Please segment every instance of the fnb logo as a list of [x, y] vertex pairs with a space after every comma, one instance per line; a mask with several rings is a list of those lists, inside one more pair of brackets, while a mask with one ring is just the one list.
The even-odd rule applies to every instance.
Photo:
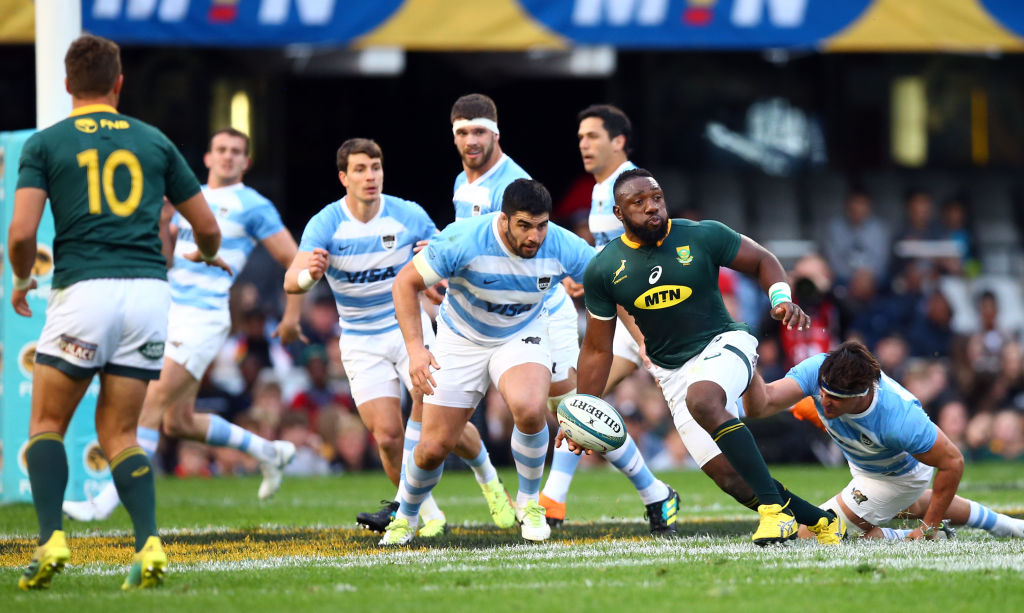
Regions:
[[[572, 15], [572, 25], [584, 27], [619, 26], [635, 25], [640, 26], [660, 26], [675, 15], [670, 15], [671, 0], [575, 0]], [[771, 24], [780, 28], [795, 28], [803, 25], [809, 0], [733, 0], [729, 17], [732, 24], [737, 27], [755, 27], [761, 25], [766, 15]], [[678, 20], [687, 25], [699, 27], [712, 24], [717, 7], [727, 3], [721, 0], [687, 0]]]

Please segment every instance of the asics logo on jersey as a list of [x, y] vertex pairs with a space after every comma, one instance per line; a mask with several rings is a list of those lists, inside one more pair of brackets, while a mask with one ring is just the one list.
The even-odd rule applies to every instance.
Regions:
[[639, 296], [635, 299], [634, 306], [638, 308], [648, 310], [668, 308], [687, 300], [693, 293], [691, 288], [679, 285], [661, 285], [650, 289]]
[[487, 303], [486, 311], [490, 313], [495, 313], [506, 316], [513, 317], [529, 311], [533, 308], [534, 304], [497, 304]]
[[389, 266], [384, 268], [353, 272], [345, 272], [346, 280], [350, 283], [367, 283], [381, 281], [397, 276], [393, 266]]
[[626, 259], [622, 259], [620, 266], [613, 275], [612, 282], [613, 285], [617, 284], [622, 281], [629, 277], [628, 275], [624, 275], [621, 277], [618, 275], [625, 270]]
[[662, 274], [663, 270], [662, 266], [659, 265], [654, 267], [649, 277], [649, 283], [653, 285], [655, 283], [659, 280]]

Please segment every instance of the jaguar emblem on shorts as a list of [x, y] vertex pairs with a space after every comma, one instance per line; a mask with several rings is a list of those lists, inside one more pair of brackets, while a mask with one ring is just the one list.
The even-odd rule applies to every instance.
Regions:
[[852, 497], [857, 504], [862, 504], [868, 500], [868, 497], [861, 492], [860, 490], [855, 488], [851, 492]]
[[86, 342], [66, 334], [61, 334], [56, 343], [59, 349], [65, 353], [71, 356], [84, 361], [91, 361], [95, 359], [97, 348], [96, 344]]
[[539, 345], [541, 341], [541, 338], [536, 336], [530, 336], [520, 339], [526, 344], [530, 344]]
[[152, 341], [144, 344], [139, 348], [139, 352], [148, 359], [153, 360], [158, 360], [164, 356], [165, 343], [161, 341]]
[[391, 234], [381, 236], [381, 241], [384, 248], [389, 250], [393, 249], [396, 245], [397, 239], [396, 235]]
[[552, 277], [548, 276], [537, 277], [537, 287], [538, 291], [545, 291], [549, 289], [551, 285]]

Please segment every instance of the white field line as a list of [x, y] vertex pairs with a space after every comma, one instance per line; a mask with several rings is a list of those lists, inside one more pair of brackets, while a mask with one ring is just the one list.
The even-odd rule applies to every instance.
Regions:
[[[321, 556], [292, 556], [233, 562], [208, 562], [173, 564], [171, 570], [178, 572], [245, 572], [314, 566], [318, 568], [361, 569], [380, 567], [405, 568], [411, 573], [426, 567], [435, 573], [474, 571], [504, 573], [537, 569], [581, 569], [635, 567], [683, 563], [706, 563], [742, 557], [757, 559], [763, 567], [802, 568], [849, 568], [870, 572], [875, 569], [961, 572], [985, 570], [1024, 575], [1024, 540], [982, 539], [932, 542], [856, 542], [837, 547], [821, 547], [812, 542], [801, 542], [782, 547], [760, 549], [749, 543], [730, 542], [722, 538], [696, 537], [683, 540], [608, 541], [578, 545], [560, 543], [495, 547], [491, 549], [438, 549], [386, 551], [337, 557]], [[68, 568], [66, 572], [93, 575], [122, 574], [125, 568], [104, 564], [92, 564]]]

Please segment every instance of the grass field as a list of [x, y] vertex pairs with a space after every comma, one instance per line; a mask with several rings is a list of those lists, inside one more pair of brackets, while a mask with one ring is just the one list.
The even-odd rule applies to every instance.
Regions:
[[[171, 565], [164, 588], [149, 593], [123, 593], [118, 589], [130, 560], [130, 522], [122, 508], [106, 521], [89, 524], [66, 522], [72, 563], [47, 592], [19, 593], [16, 580], [35, 546], [36, 521], [31, 505], [0, 506], [0, 611], [253, 611], [462, 611], [481, 613], [569, 610], [628, 611], [789, 611], [820, 610], [868, 613], [923, 610], [1004, 612], [1024, 610], [1024, 540], [995, 539], [981, 531], [962, 529], [956, 540], [912, 543], [851, 542], [829, 549], [808, 541], [760, 550], [749, 541], [757, 517], [723, 495], [699, 472], [661, 474], [682, 495], [680, 539], [656, 540], [648, 537], [641, 503], [626, 480], [613, 471], [593, 470], [578, 475], [569, 498], [569, 522], [542, 545], [526, 545], [515, 531], [501, 531], [490, 524], [485, 503], [470, 473], [449, 470], [435, 492], [453, 530], [442, 538], [395, 551], [376, 548], [377, 537], [354, 526], [355, 513], [376, 508], [377, 500], [393, 493], [382, 474], [287, 480], [274, 500], [256, 503], [257, 479], [157, 480], [158, 516]], [[960, 493], [1015, 516], [1024, 513], [1024, 464], [983, 464], [967, 466]], [[815, 467], [779, 467], [772, 472], [787, 486], [810, 500], [822, 501], [848, 482], [847, 470]], [[505, 483], [515, 484], [515, 473], [503, 472]]]

